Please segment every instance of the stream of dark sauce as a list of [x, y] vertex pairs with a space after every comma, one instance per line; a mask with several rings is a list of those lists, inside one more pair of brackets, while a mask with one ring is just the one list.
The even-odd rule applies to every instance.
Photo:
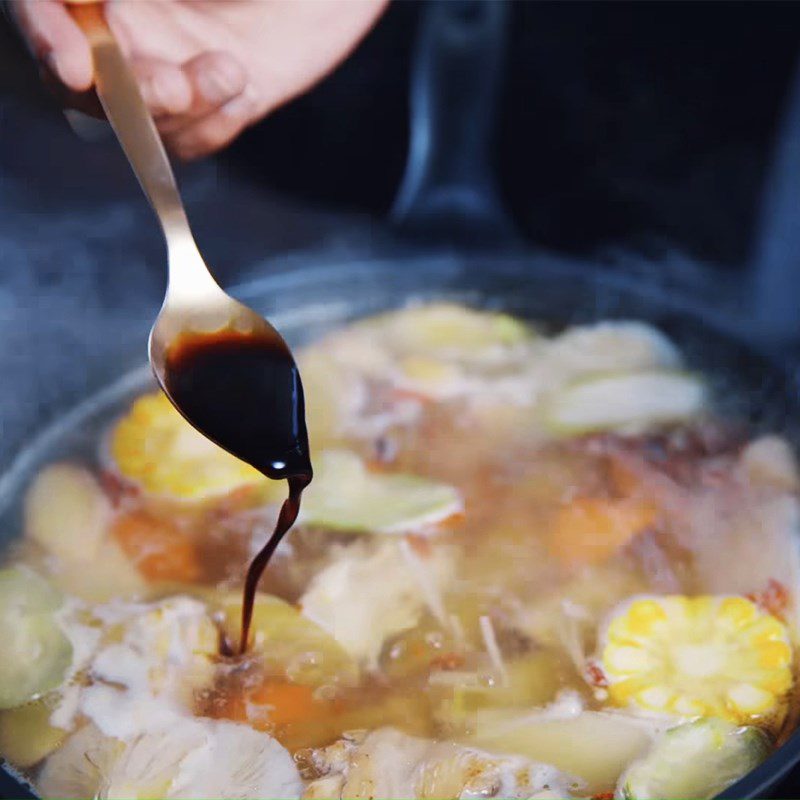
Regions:
[[226, 329], [215, 333], [183, 335], [169, 350], [166, 358], [165, 383], [168, 393], [190, 423], [218, 445], [273, 479], [287, 479], [289, 491], [271, 537], [249, 565], [245, 579], [239, 652], [244, 653], [247, 648], [256, 592], [260, 578], [280, 542], [298, 517], [303, 489], [311, 482], [312, 474], [306, 427], [302, 383], [292, 355], [282, 338], [270, 329], [254, 332], [242, 332]]

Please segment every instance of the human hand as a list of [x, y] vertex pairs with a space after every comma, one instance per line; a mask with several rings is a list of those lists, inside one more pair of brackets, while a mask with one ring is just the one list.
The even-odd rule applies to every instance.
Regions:
[[[311, 87], [347, 56], [380, 15], [388, 0], [113, 0], [105, 5], [107, 20], [134, 69], [143, 94], [168, 149], [186, 160], [206, 155], [230, 143], [244, 128]], [[13, 0], [12, 10], [35, 55], [72, 95], [86, 92], [92, 87], [93, 73], [89, 43], [66, 9], [65, 0]], [[70, 104], [81, 105], [73, 95]]]

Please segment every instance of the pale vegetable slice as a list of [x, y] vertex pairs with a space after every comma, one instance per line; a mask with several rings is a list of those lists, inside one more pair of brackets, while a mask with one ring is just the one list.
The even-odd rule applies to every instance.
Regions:
[[315, 463], [315, 479], [306, 491], [300, 517], [303, 523], [341, 530], [394, 534], [427, 529], [462, 511], [464, 502], [455, 488], [413, 475], [370, 473], [357, 455], [346, 450], [329, 450], [320, 454]]
[[479, 716], [475, 727], [474, 743], [491, 752], [520, 754], [538, 762], [546, 763], [584, 780], [588, 793], [599, 793], [611, 790], [626, 765], [646, 752], [651, 743], [651, 736], [644, 727], [621, 716], [592, 712], [584, 712], [570, 718], [548, 718], [542, 712], [527, 714], [518, 711], [515, 716], [507, 714]]
[[623, 372], [656, 369], [675, 369], [681, 366], [681, 356], [674, 344], [656, 328], [640, 322], [628, 321], [608, 321], [590, 325], [573, 327], [551, 340], [547, 345], [545, 357], [557, 374], [569, 379], [593, 373]]
[[23, 568], [8, 568], [0, 571], [0, 640], [3, 644], [3, 653], [0, 659], [0, 708], [10, 708], [21, 705], [41, 694], [58, 686], [64, 678], [72, 662], [72, 646], [56, 621], [55, 612], [62, 602], [57, 591], [33, 571]]
[[367, 396], [363, 381], [332, 359], [330, 354], [319, 344], [302, 351], [298, 358], [298, 364], [304, 388], [306, 423], [312, 450], [317, 451], [341, 439], [343, 433], [357, 416]]
[[544, 426], [554, 433], [570, 435], [621, 428], [641, 428], [653, 425], [681, 422], [692, 418], [702, 411], [706, 402], [706, 390], [704, 384], [696, 377], [687, 373], [663, 371], [649, 371], [626, 374], [600, 375], [579, 380], [556, 392], [544, 402], [543, 417]]
[[[357, 680], [359, 670], [355, 661], [331, 634], [288, 603], [274, 596], [258, 593], [254, 607], [251, 631], [251, 643], [273, 665], [284, 669], [291, 680], [303, 684], [317, 685], [335, 683], [351, 684]], [[237, 644], [241, 629], [242, 599], [240, 592], [220, 595], [211, 602], [224, 612], [226, 632]]]
[[620, 779], [616, 797], [626, 800], [658, 800], [663, 797], [678, 800], [703, 800], [714, 797], [753, 769], [767, 757], [770, 751], [770, 744], [764, 733], [753, 727], [737, 727], [723, 720], [707, 719], [682, 725], [668, 731], [646, 756], [632, 764]]
[[419, 354], [447, 356], [463, 359], [474, 359], [483, 351], [494, 348], [511, 346], [524, 341], [531, 336], [531, 331], [523, 322], [503, 313], [477, 310], [453, 303], [442, 302], [430, 304], [413, 306], [374, 317], [363, 323], [366, 328], [383, 334], [390, 348], [402, 354]]
[[104, 540], [98, 548], [93, 558], [82, 558], [77, 551], [74, 557], [50, 565], [51, 571], [48, 577], [56, 586], [66, 593], [91, 603], [103, 603], [115, 599], [141, 599], [147, 595], [149, 588], [147, 582], [114, 540]]
[[17, 768], [27, 768], [37, 763], [54, 751], [61, 744], [68, 734], [66, 730], [53, 726], [49, 720], [53, 711], [51, 699], [46, 697], [18, 707], [0, 711], [0, 752], [4, 758]]
[[75, 465], [63, 463], [49, 466], [38, 475], [27, 493], [24, 510], [26, 534], [58, 559], [67, 560], [77, 557], [89, 560], [95, 558], [103, 541], [111, 512], [110, 504], [95, 478], [86, 470]]

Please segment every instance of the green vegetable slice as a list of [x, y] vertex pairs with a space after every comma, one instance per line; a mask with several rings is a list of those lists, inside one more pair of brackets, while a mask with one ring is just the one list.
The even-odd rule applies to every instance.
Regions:
[[[329, 633], [288, 603], [272, 595], [258, 594], [255, 601], [251, 629], [251, 641], [255, 649], [263, 653], [268, 666], [285, 673], [293, 682], [309, 685], [321, 685], [327, 683], [349, 684], [357, 680], [359, 672], [356, 662]], [[210, 602], [224, 613], [226, 630], [231, 638], [237, 641], [241, 630], [242, 597], [240, 591], [219, 596]]]
[[503, 313], [477, 310], [453, 303], [443, 302], [426, 305], [414, 306], [380, 315], [367, 320], [362, 325], [365, 329], [385, 336], [390, 348], [400, 353], [418, 353], [434, 356], [446, 355], [458, 358], [474, 359], [479, 351], [497, 347], [508, 347], [524, 341], [532, 336], [532, 332], [525, 323]]
[[315, 478], [306, 493], [301, 513], [301, 522], [332, 529], [392, 534], [405, 533], [438, 523], [462, 510], [462, 499], [455, 488], [412, 475], [370, 473], [356, 454], [342, 450], [329, 450], [318, 456], [315, 465]]
[[633, 763], [621, 777], [615, 797], [625, 800], [645, 800], [663, 798], [674, 800], [702, 800], [713, 797], [753, 769], [768, 756], [770, 748], [768, 737], [755, 727], [738, 727], [729, 722], [718, 719], [709, 718], [678, 726], [668, 731], [645, 757]]
[[637, 427], [683, 421], [699, 413], [705, 404], [706, 392], [703, 383], [693, 375], [681, 372], [659, 371], [647, 371], [634, 373], [594, 376], [576, 381], [554, 395], [544, 404], [544, 424], [552, 432], [562, 434], [577, 434], [633, 426]]
[[50, 695], [16, 708], [0, 711], [0, 751], [5, 759], [18, 768], [29, 767], [39, 762], [57, 748], [67, 736], [67, 731], [50, 725], [50, 718], [53, 711], [53, 703]]
[[72, 646], [58, 624], [54, 614], [61, 604], [61, 598], [58, 592], [37, 574], [24, 568], [9, 568], [0, 571], [0, 640], [3, 644], [3, 656], [0, 660], [0, 708], [11, 708], [21, 705], [60, 684], [72, 662]]

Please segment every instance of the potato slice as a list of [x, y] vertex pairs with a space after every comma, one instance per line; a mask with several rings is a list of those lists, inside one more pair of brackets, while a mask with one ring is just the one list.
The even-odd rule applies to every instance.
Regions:
[[673, 343], [657, 329], [644, 323], [631, 321], [607, 321], [591, 325], [572, 327], [548, 342], [546, 350], [546, 359], [552, 366], [555, 372], [567, 380], [590, 374], [659, 369], [675, 369], [681, 366], [681, 355]]
[[706, 402], [706, 391], [702, 382], [696, 377], [687, 373], [663, 371], [642, 372], [592, 376], [572, 383], [546, 400], [543, 405], [543, 423], [550, 432], [559, 435], [573, 435], [613, 429], [643, 429], [649, 426], [686, 421], [702, 412]]
[[441, 302], [425, 305], [418, 305], [380, 315], [361, 323], [367, 328], [384, 337], [390, 349], [400, 354], [422, 354], [472, 360], [491, 349], [509, 347], [524, 341], [532, 336], [532, 332], [524, 322], [502, 313], [478, 310], [453, 303]]
[[62, 463], [49, 466], [39, 473], [27, 493], [24, 508], [26, 534], [59, 560], [71, 560], [75, 558], [94, 560], [102, 544], [111, 514], [110, 504], [95, 478], [85, 469], [73, 464]]

